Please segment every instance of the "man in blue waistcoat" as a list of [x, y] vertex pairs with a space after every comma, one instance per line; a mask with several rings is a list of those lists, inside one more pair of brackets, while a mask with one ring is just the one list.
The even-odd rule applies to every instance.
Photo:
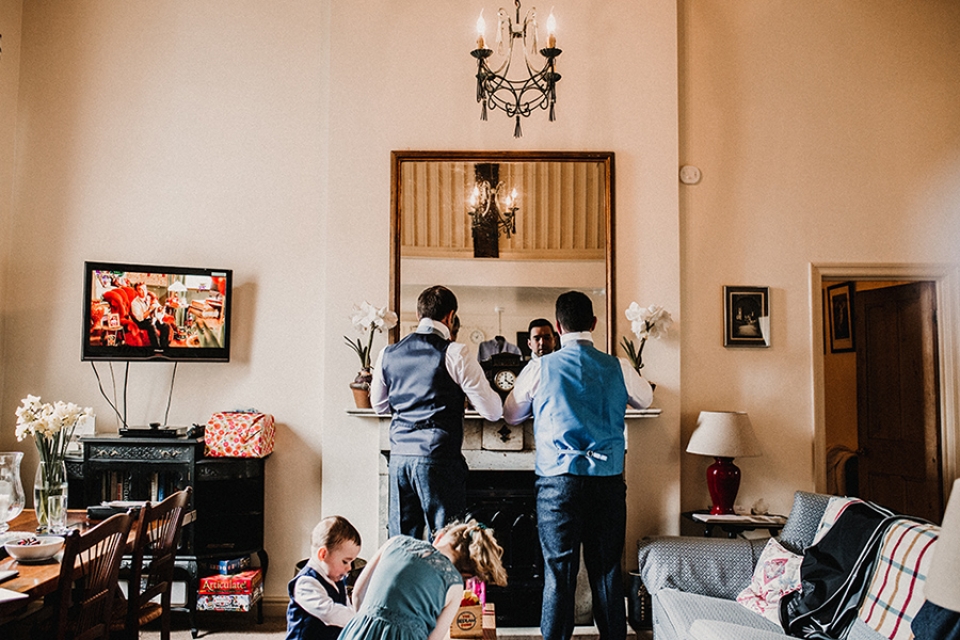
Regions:
[[504, 419], [514, 425], [532, 416], [535, 422], [538, 530], [545, 563], [545, 579], [541, 629], [544, 640], [570, 640], [574, 625], [575, 592], [581, 545], [593, 596], [593, 612], [601, 640], [624, 640], [627, 631], [620, 564], [626, 528], [626, 489], [623, 477], [625, 446], [625, 407], [647, 408], [653, 400], [650, 385], [625, 361], [595, 349], [591, 333], [597, 323], [589, 297], [575, 290], [561, 295], [556, 302], [556, 315], [561, 349], [529, 362], [522, 371], [504, 405]]
[[478, 361], [466, 356], [465, 345], [449, 340], [458, 307], [456, 296], [447, 287], [435, 286], [422, 291], [418, 298], [417, 311], [420, 322], [415, 332], [380, 351], [371, 381], [371, 404], [378, 414], [392, 413], [390, 433], [388, 532], [390, 536], [402, 534], [422, 539], [425, 525], [431, 536], [451, 520], [462, 516], [466, 508], [466, 489], [467, 465], [461, 451], [465, 400], [469, 400], [483, 418], [494, 422], [503, 416], [500, 396], [492, 389]]

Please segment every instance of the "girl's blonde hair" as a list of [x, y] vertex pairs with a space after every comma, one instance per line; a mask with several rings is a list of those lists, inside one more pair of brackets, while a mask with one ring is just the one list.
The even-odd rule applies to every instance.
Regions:
[[455, 567], [462, 573], [499, 586], [507, 586], [507, 574], [502, 564], [503, 549], [497, 542], [492, 530], [472, 519], [465, 522], [455, 521], [442, 528], [437, 534], [438, 538], [444, 535], [449, 535], [453, 549], [456, 553]]

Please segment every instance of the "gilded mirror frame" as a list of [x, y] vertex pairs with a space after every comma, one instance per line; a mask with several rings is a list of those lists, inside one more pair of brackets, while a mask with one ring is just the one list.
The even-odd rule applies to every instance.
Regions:
[[[401, 313], [401, 267], [402, 217], [401, 204], [403, 200], [402, 168], [405, 163], [428, 162], [461, 162], [484, 163], [588, 162], [599, 164], [603, 169], [605, 236], [604, 258], [605, 262], [606, 346], [607, 353], [616, 354], [616, 341], [615, 235], [615, 207], [614, 152], [514, 151], [448, 151], [396, 150], [391, 152], [391, 206], [390, 225], [391, 231], [389, 301], [394, 312]], [[399, 326], [391, 331], [390, 342], [398, 341], [400, 330]]]

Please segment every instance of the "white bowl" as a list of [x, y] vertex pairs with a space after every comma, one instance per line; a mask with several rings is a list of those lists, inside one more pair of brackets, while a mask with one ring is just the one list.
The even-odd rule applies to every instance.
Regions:
[[[39, 535], [23, 532], [14, 539], [9, 539], [14, 532], [9, 532], [4, 547], [8, 554], [19, 562], [34, 562], [47, 560], [53, 557], [62, 549], [64, 541], [63, 536]], [[28, 545], [20, 545], [18, 540], [36, 538], [40, 544]]]

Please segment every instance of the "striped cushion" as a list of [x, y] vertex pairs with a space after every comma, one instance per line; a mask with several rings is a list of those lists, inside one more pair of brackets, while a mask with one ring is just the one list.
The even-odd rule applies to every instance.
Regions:
[[939, 533], [939, 528], [930, 524], [922, 524], [912, 520], [902, 519], [891, 525], [884, 538], [875, 570], [867, 593], [859, 612], [859, 618], [882, 635], [893, 640], [909, 640], [914, 637], [910, 628], [912, 620], [924, 602], [923, 589], [934, 545]]

